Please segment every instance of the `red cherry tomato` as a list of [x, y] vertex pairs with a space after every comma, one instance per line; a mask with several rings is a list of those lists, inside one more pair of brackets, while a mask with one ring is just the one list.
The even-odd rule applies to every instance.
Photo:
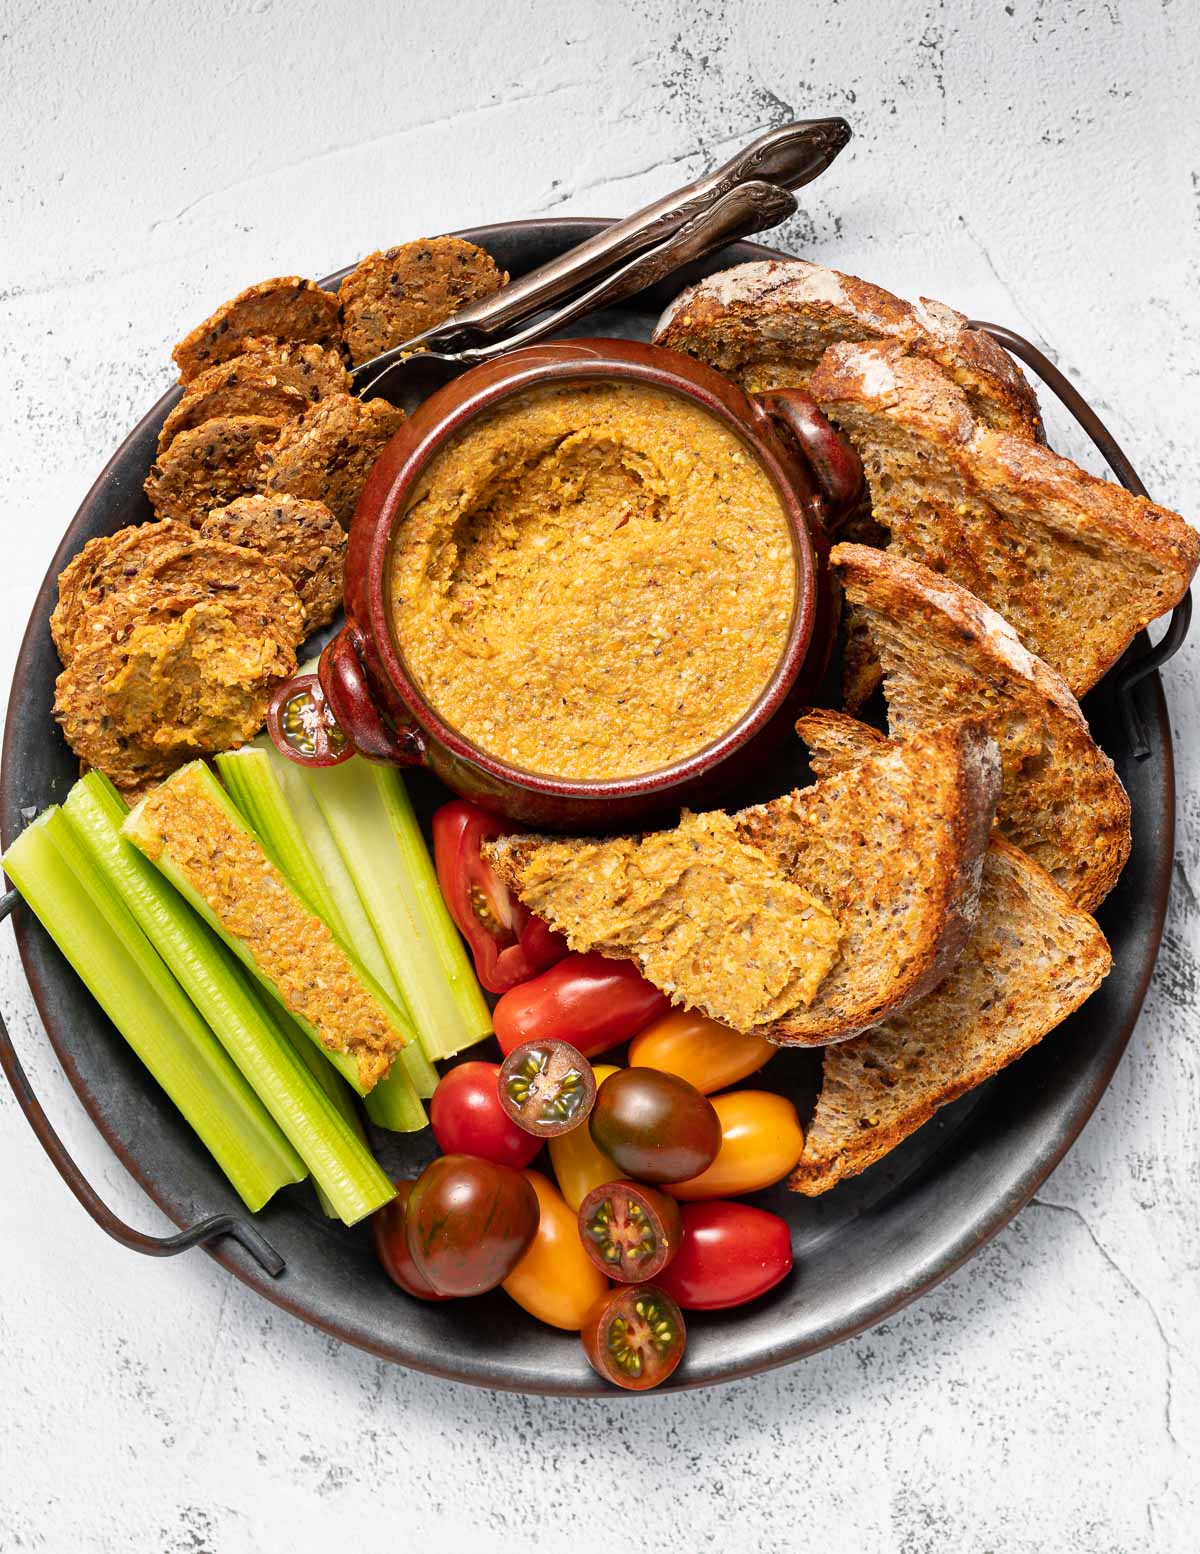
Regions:
[[396, 1197], [372, 1216], [372, 1228], [377, 1254], [384, 1269], [395, 1284], [408, 1295], [424, 1300], [441, 1301], [450, 1298], [437, 1292], [416, 1267], [409, 1252], [407, 1242], [407, 1204], [415, 1183], [410, 1180], [396, 1181]]
[[502, 823], [478, 806], [458, 799], [439, 808], [433, 818], [434, 851], [439, 884], [448, 909], [472, 951], [478, 980], [491, 992], [502, 993], [552, 965], [568, 952], [565, 941], [525, 907], [481, 857], [481, 844], [506, 834]]
[[631, 1038], [670, 1007], [668, 998], [644, 978], [632, 962], [609, 959], [597, 953], [570, 954], [533, 979], [507, 992], [499, 1001], [493, 1013], [495, 1033], [505, 1055], [528, 1040], [559, 1039], [567, 1041], [589, 1058]]
[[656, 1275], [656, 1282], [683, 1310], [717, 1310], [741, 1305], [760, 1296], [780, 1282], [790, 1271], [793, 1263], [789, 1229], [785, 1221], [776, 1215], [741, 1202], [709, 1201], [682, 1205], [682, 1241], [679, 1251], [667, 1267]]
[[520, 1170], [530, 1164], [541, 1148], [541, 1140], [525, 1131], [507, 1116], [501, 1103], [498, 1089], [500, 1065], [479, 1061], [470, 1061], [448, 1070], [438, 1083], [430, 1104], [430, 1121], [435, 1138], [442, 1153], [472, 1155]]

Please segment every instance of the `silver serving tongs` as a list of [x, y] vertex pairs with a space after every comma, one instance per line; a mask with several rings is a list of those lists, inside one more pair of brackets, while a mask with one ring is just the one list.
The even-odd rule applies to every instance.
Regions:
[[621, 221], [397, 347], [355, 368], [355, 389], [366, 398], [384, 392], [397, 403], [419, 400], [468, 366], [554, 333], [587, 311], [622, 300], [717, 247], [777, 224], [795, 211], [797, 203], [787, 191], [808, 184], [829, 166], [850, 139], [850, 127], [840, 118], [796, 122], [765, 133], [715, 171]]

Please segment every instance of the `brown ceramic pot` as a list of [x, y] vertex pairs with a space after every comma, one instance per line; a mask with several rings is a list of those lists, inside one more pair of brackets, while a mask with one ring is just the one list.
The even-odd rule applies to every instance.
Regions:
[[[718, 797], [722, 789], [760, 764], [771, 743], [789, 729], [798, 707], [812, 695], [828, 663], [836, 616], [824, 529], [833, 511], [856, 498], [862, 477], [856, 459], [805, 394], [789, 389], [751, 397], [709, 368], [677, 352], [621, 339], [595, 339], [532, 346], [470, 370], [425, 401], [387, 445], [370, 475], [351, 527], [346, 576], [346, 624], [321, 657], [319, 679], [325, 702], [351, 747], [373, 762], [426, 766], [451, 789], [518, 824], [549, 828], [601, 830], [628, 826]], [[577, 781], [523, 771], [474, 746], [441, 719], [410, 678], [392, 633], [388, 591], [390, 546], [415, 481], [430, 459], [475, 416], [503, 399], [538, 386], [616, 378], [642, 382], [693, 400], [731, 428], [771, 478], [791, 523], [798, 588], [786, 649], [757, 702], [733, 728], [699, 751], [669, 767], [623, 780]], [[276, 714], [271, 731], [284, 753], [303, 760], [281, 734]], [[295, 694], [289, 683], [276, 700], [279, 707]]]

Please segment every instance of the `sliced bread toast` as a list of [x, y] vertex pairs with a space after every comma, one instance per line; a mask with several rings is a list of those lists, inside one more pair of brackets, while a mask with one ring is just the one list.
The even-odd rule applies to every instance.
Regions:
[[[872, 1165], [932, 1117], [936, 1110], [970, 1090], [1031, 1048], [1089, 997], [1110, 969], [1111, 957], [1103, 935], [1092, 918], [1079, 910], [1038, 865], [1001, 837], [993, 836], [984, 864], [980, 911], [975, 930], [959, 961], [936, 990], [868, 1033], [825, 1050], [821, 1088], [801, 1158], [788, 1183], [794, 1190], [813, 1197]], [[819, 712], [802, 717], [796, 728], [809, 747], [813, 769], [821, 776], [853, 766], [886, 743], [877, 732], [841, 714]]]
[[515, 835], [487, 846], [484, 854], [527, 906], [565, 935], [572, 948], [636, 960], [645, 975], [675, 1001], [781, 1044], [816, 1045], [853, 1036], [930, 991], [954, 964], [975, 923], [982, 865], [999, 784], [999, 753], [982, 720], [967, 718], [930, 730], [807, 789], [737, 813], [685, 817], [678, 829], [634, 838], [595, 840]]
[[1006, 617], [1026, 644], [1064, 677], [1073, 692], [1080, 697], [1115, 663], [1141, 629], [1183, 599], [1200, 560], [1200, 533], [1176, 514], [1089, 473], [1043, 446], [981, 422], [965, 394], [935, 366], [891, 344], [833, 345], [811, 378], [810, 392], [860, 452], [870, 489], [873, 518], [888, 530], [890, 550], [954, 579]]
[[1081, 910], [1093, 912], [1115, 883], [1130, 851], [1130, 804], [1110, 759], [1095, 744], [1078, 704], [1062, 677], [1025, 649], [1010, 625], [965, 588], [889, 551], [844, 544], [833, 548], [831, 562], [882, 666], [890, 732], [905, 738], [963, 714], [984, 715], [1000, 747], [1004, 777], [997, 817], [1001, 832], [1047, 870]]
[[961, 388], [981, 422], [1026, 437], [1041, 437], [1042, 425], [1036, 396], [1014, 361], [989, 335], [968, 328], [965, 316], [940, 303], [924, 299], [913, 305], [868, 282], [801, 259], [750, 262], [713, 275], [684, 290], [664, 312], [654, 333], [654, 343], [697, 356], [751, 390], [805, 385], [829, 345], [841, 341], [892, 340], [901, 350], [933, 362]]

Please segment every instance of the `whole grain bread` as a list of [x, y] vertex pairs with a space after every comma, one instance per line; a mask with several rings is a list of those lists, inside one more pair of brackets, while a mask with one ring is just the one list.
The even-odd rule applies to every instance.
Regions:
[[1045, 868], [1081, 909], [1092, 912], [1115, 885], [1130, 849], [1130, 803], [1110, 760], [1093, 741], [1079, 705], [1061, 676], [1025, 648], [1009, 624], [965, 588], [889, 551], [844, 544], [834, 547], [830, 560], [882, 666], [890, 730], [903, 738], [966, 713], [985, 717], [1000, 747], [1004, 781], [996, 817], [1002, 833]]
[[1008, 619], [1025, 644], [1063, 676], [1073, 692], [1080, 697], [1115, 663], [1138, 632], [1182, 599], [1200, 562], [1200, 533], [1172, 512], [1092, 475], [1049, 449], [980, 422], [967, 396], [935, 366], [890, 344], [832, 346], [811, 378], [810, 391], [863, 457], [875, 520], [887, 528], [890, 551], [923, 564], [965, 586]]
[[[999, 836], [993, 836], [984, 862], [980, 909], [975, 929], [959, 961], [936, 990], [867, 1033], [825, 1050], [821, 1088], [801, 1158], [788, 1183], [794, 1190], [813, 1197], [871, 1166], [932, 1117], [937, 1109], [962, 1095], [1029, 1050], [1091, 995], [1112, 966], [1107, 943], [1093, 919], [1078, 909], [1033, 860]], [[796, 729], [808, 745], [814, 771], [823, 776], [851, 768], [886, 745], [881, 734], [839, 713], [817, 712], [801, 718]]]
[[683, 291], [664, 312], [654, 332], [655, 343], [701, 358], [752, 391], [785, 386], [806, 386], [828, 346], [837, 342], [889, 340], [902, 352], [930, 361], [961, 388], [981, 422], [1026, 437], [1041, 437], [1042, 425], [1036, 395], [1011, 357], [988, 335], [968, 328], [965, 316], [946, 305], [925, 298], [913, 305], [868, 282], [801, 259], [754, 261], [711, 275]]
[[[811, 787], [729, 816], [732, 841], [766, 861], [777, 879], [808, 893], [838, 925], [838, 955], [811, 996], [748, 1028], [779, 1044], [817, 1045], [854, 1036], [931, 991], [954, 964], [975, 924], [982, 866], [999, 784], [999, 753], [982, 719], [965, 718], [928, 731]], [[673, 998], [738, 1027], [734, 1005], [740, 998], [739, 978], [761, 973], [754, 960], [756, 923], [734, 924], [743, 935], [727, 965], [685, 935], [687, 962], [670, 981], [660, 973], [663, 938], [711, 917], [714, 892], [718, 914], [729, 915], [740, 899], [736, 881], [723, 885], [711, 867], [675, 882], [666, 909], [639, 913], [623, 933], [610, 932], [611, 912], [645, 873], [641, 855], [628, 839], [605, 842], [516, 835], [486, 846], [485, 855], [522, 901], [566, 936], [572, 948], [637, 960], [646, 975]], [[696, 858], [706, 864], [707, 843], [699, 842]], [[773, 954], [787, 948], [775, 939], [764, 948]]]

